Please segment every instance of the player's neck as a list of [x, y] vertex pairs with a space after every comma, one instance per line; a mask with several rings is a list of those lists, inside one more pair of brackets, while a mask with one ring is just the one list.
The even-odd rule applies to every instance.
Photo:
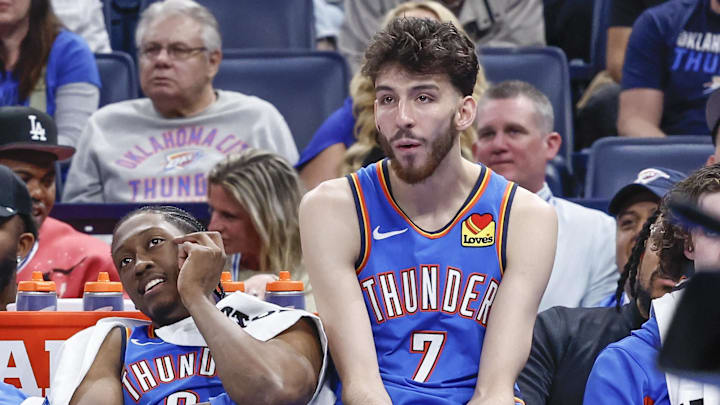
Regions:
[[404, 211], [416, 224], [424, 229], [430, 230], [442, 227], [449, 222], [465, 201], [476, 183], [480, 172], [480, 166], [468, 161], [460, 156], [450, 156], [451, 151], [432, 174], [427, 179], [415, 184], [409, 184], [403, 181], [390, 169], [390, 175], [393, 197]]

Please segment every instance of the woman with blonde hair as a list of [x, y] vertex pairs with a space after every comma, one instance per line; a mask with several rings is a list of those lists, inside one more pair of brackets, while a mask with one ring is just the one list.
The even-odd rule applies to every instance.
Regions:
[[300, 181], [293, 167], [283, 158], [271, 152], [249, 148], [239, 153], [230, 155], [215, 165], [208, 175], [208, 203], [211, 209], [211, 217], [208, 230], [221, 232], [225, 251], [230, 259], [230, 267], [234, 280], [245, 280], [247, 292], [263, 299], [266, 282], [277, 279], [278, 271], [287, 270], [293, 279], [303, 281], [305, 285], [306, 305], [307, 310], [315, 310], [306, 273], [303, 269], [299, 230], [298, 209], [302, 193]]
[[[350, 96], [342, 107], [330, 116], [317, 131], [309, 145], [302, 153], [296, 166], [300, 173], [300, 177], [308, 190], [313, 188], [323, 181], [353, 172], [366, 165], [382, 158], [382, 152], [376, 141], [377, 132], [374, 119], [374, 107], [375, 95], [374, 84], [359, 72], [353, 76], [350, 85]], [[382, 25], [384, 28], [393, 18], [428, 18], [452, 23], [463, 32], [462, 27], [455, 15], [443, 5], [434, 1], [407, 1], [389, 11]], [[472, 127], [459, 134], [464, 157], [471, 158], [471, 146], [476, 137], [474, 128]], [[473, 95], [476, 100], [488, 86], [481, 65], [478, 73]]]

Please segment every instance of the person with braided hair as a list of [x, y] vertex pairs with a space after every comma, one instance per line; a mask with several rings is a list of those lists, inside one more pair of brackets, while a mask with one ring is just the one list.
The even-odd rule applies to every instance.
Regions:
[[113, 233], [112, 256], [124, 287], [137, 308], [151, 319], [149, 323], [117, 318], [104, 320], [70, 338], [63, 348], [49, 401], [53, 404], [152, 404], [310, 403], [322, 389], [326, 362], [326, 339], [318, 317], [304, 311], [282, 308], [242, 293], [231, 294], [217, 302], [212, 295], [216, 290], [226, 259], [220, 233], [209, 231], [187, 212], [171, 206], [152, 206], [135, 210], [118, 222]]
[[668, 293], [685, 272], [688, 262], [683, 253], [684, 239], [661, 240], [670, 224], [656, 211], [646, 221], [638, 235], [617, 287], [617, 302], [621, 302], [621, 295], [627, 290], [630, 302], [622, 306], [611, 307], [581, 308], [554, 307], [540, 313], [536, 321], [533, 336], [533, 342], [529, 359], [518, 379], [518, 384], [526, 404], [582, 404], [586, 382], [596, 358], [605, 347], [630, 335], [631, 331], [640, 328], [648, 318], [651, 298], [656, 298]]
[[[717, 387], [704, 385], [699, 382], [664, 373], [657, 365], [657, 358], [677, 305], [685, 292], [683, 283], [670, 293], [652, 301], [652, 308], [648, 321], [626, 338], [610, 345], [599, 355], [588, 378], [584, 396], [584, 404], [645, 404], [664, 405], [717, 403]], [[666, 202], [672, 199], [683, 198], [694, 204], [709, 215], [720, 219], [720, 164], [715, 164], [698, 170], [674, 186], [661, 205], [661, 221], [657, 229], [653, 229], [651, 238], [654, 245], [660, 248], [659, 266], [666, 275], [676, 274], [668, 264], [679, 251], [693, 263], [694, 271], [700, 272], [715, 271], [720, 267], [720, 236], [701, 227], [686, 227], [671, 214]]]

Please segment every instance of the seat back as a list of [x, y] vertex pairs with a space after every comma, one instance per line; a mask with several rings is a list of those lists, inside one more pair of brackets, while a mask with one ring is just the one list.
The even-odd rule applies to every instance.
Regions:
[[110, 103], [137, 98], [138, 96], [138, 79], [135, 65], [131, 57], [124, 52], [118, 51], [105, 54], [95, 54], [95, 58], [98, 68], [102, 85], [99, 106], [101, 107]]
[[649, 167], [664, 167], [677, 170], [688, 174], [703, 166], [707, 159], [714, 151], [710, 136], [670, 136], [665, 138], [601, 138], [593, 144], [590, 154], [585, 186], [585, 198], [600, 198], [611, 199], [619, 189], [635, 180], [638, 172]]
[[[208, 8], [218, 22], [224, 49], [314, 49], [314, 17], [313, 0], [203, 0], [198, 2]], [[142, 0], [141, 12], [156, 0]]]
[[570, 90], [570, 83], [567, 60], [563, 51], [556, 47], [538, 47], [496, 48], [486, 47], [480, 49], [480, 62], [485, 70], [486, 77], [490, 82], [495, 84], [507, 80], [522, 80], [530, 83], [547, 96], [553, 106], [555, 118], [554, 129], [562, 136], [563, 142], [559, 153], [569, 167], [570, 159], [570, 154], [573, 150], [573, 135], [572, 102]]
[[294, 137], [298, 150], [303, 150], [317, 129], [329, 115], [342, 105], [348, 93], [348, 71], [344, 60], [338, 53], [330, 52], [289, 51], [226, 51], [214, 83], [215, 88], [237, 91], [262, 98], [275, 106], [284, 117]]

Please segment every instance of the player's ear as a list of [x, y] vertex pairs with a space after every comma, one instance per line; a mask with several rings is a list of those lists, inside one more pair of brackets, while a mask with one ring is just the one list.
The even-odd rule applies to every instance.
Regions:
[[457, 130], [460, 131], [464, 130], [473, 125], [476, 116], [477, 110], [477, 103], [472, 96], [464, 96], [455, 114], [455, 125]]

